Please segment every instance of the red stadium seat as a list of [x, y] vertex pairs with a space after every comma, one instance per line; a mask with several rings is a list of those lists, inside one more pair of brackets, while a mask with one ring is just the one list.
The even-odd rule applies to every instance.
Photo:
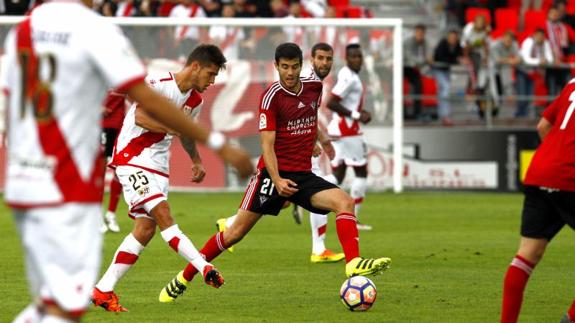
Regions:
[[350, 5], [350, 0], [328, 0], [329, 6], [338, 7], [346, 7]]
[[507, 2], [507, 6], [508, 8], [519, 9], [521, 8], [521, 4], [522, 0], [508, 0]]
[[431, 77], [423, 76], [422, 75], [423, 95], [425, 96], [429, 96], [429, 98], [426, 98], [422, 100], [422, 106], [427, 107], [436, 107], [437, 105], [437, 85], [435, 79]]
[[525, 14], [525, 22], [524, 31], [528, 32], [532, 32], [538, 28], [545, 28], [546, 24], [546, 20], [547, 20], [545, 12], [540, 10], [528, 10]]
[[482, 15], [486, 17], [487, 24], [491, 24], [491, 16], [489, 10], [484, 8], [468, 8], [466, 11], [466, 22], [471, 22], [476, 18], [474, 17]]
[[350, 18], [361, 18], [363, 15], [363, 8], [359, 7], [348, 7], [347, 12], [347, 17]]
[[500, 8], [495, 11], [495, 23], [496, 29], [503, 30], [510, 30], [517, 31], [519, 24], [519, 10], [510, 8]]
[[575, 15], [575, 1], [568, 1], [566, 5], [566, 10], [567, 14], [571, 15]]

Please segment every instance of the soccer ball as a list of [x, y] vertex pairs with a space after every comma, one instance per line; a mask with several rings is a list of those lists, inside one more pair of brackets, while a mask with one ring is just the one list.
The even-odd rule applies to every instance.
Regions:
[[340, 289], [340, 296], [343, 303], [350, 311], [365, 311], [371, 308], [376, 299], [377, 293], [374, 283], [368, 278], [361, 276], [355, 276], [345, 280]]

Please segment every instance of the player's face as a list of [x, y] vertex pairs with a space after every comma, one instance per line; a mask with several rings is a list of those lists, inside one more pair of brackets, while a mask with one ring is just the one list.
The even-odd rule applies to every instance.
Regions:
[[333, 51], [317, 50], [316, 49], [315, 56], [311, 58], [311, 63], [315, 73], [319, 78], [323, 80], [330, 72], [332, 67], [333, 61]]
[[290, 59], [280, 58], [279, 62], [275, 63], [276, 70], [278, 71], [280, 79], [282, 85], [291, 90], [295, 89], [299, 84], [299, 79], [302, 66], [301, 62], [298, 58]]
[[198, 65], [198, 69], [196, 86], [196, 90], [201, 93], [205, 91], [210, 85], [214, 84], [216, 76], [218, 75], [220, 68], [214, 64], [209, 65], [205, 66]]
[[363, 63], [363, 56], [361, 50], [361, 49], [356, 48], [352, 48], [347, 51], [346, 59], [348, 67], [355, 71], [355, 72], [359, 72]]

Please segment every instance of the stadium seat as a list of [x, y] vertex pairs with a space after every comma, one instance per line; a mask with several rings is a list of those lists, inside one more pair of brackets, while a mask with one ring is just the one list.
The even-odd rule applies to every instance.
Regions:
[[519, 9], [521, 8], [521, 4], [522, 0], [508, 0], [507, 3], [507, 7], [510, 8], [515, 9]]
[[566, 13], [570, 15], [575, 15], [575, 1], [568, 1], [566, 5]]
[[363, 15], [363, 8], [359, 7], [348, 7], [347, 12], [347, 17], [350, 18], [361, 18]]
[[429, 98], [426, 98], [422, 100], [422, 106], [425, 107], [436, 107], [437, 105], [437, 85], [435, 79], [431, 77], [426, 76], [422, 76], [423, 94], [425, 96], [429, 96]]
[[491, 24], [491, 16], [489, 10], [484, 8], [468, 8], [466, 11], [466, 21], [467, 23], [472, 22], [475, 18], [477, 16], [482, 15], [486, 17], [487, 24]]
[[495, 11], [495, 25], [497, 30], [510, 30], [517, 31], [519, 24], [519, 10], [511, 8], [500, 8]]
[[545, 12], [540, 10], [528, 10], [525, 14], [525, 22], [524, 31], [528, 32], [532, 32], [538, 28], [545, 28], [546, 24], [546, 20], [547, 20]]

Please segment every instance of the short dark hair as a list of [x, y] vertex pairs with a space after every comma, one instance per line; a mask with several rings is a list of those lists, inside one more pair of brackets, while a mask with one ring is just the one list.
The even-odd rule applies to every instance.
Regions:
[[545, 34], [545, 29], [544, 29], [540, 27], [539, 27], [534, 30], [534, 34], [540, 33]]
[[361, 49], [361, 48], [360, 44], [356, 43], [351, 43], [346, 46], [346, 53], [351, 50], [354, 49]]
[[225, 65], [227, 61], [225, 57], [221, 51], [217, 46], [210, 44], [201, 44], [196, 47], [189, 55], [186, 62], [186, 66], [190, 65], [193, 62], [197, 62], [203, 67], [213, 64], [217, 66], [221, 69], [225, 69]]
[[312, 47], [311, 52], [311, 56], [314, 57], [315, 57], [316, 53], [316, 51], [320, 50], [325, 51], [329, 51], [333, 52], [333, 50], [332, 46], [326, 43], [320, 42], [321, 43], [317, 43]]
[[415, 25], [414, 29], [416, 30], [420, 29], [419, 30], [425, 31], [426, 30], [426, 26], [423, 24], [419, 24]]
[[288, 43], [283, 43], [276, 47], [275, 54], [275, 63], [279, 63], [280, 59], [282, 58], [290, 60], [293, 59], [299, 59], [300, 65], [303, 61], [303, 56], [302, 51], [298, 45], [294, 43], [286, 42]]

